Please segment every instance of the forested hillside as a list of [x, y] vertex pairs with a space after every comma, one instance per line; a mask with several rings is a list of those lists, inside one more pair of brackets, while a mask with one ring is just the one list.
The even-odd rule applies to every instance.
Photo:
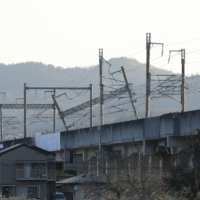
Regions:
[[[99, 96], [99, 70], [98, 65], [89, 67], [83, 67], [67, 68], [57, 67], [50, 65], [46, 65], [42, 63], [28, 62], [24, 63], [12, 64], [10, 65], [0, 64], [0, 99], [1, 103], [23, 103], [23, 87], [26, 82], [30, 87], [35, 86], [42, 87], [46, 86], [51, 87], [87, 87], [92, 83], [94, 88], [94, 98]], [[124, 86], [124, 81], [123, 74], [119, 72], [112, 74], [112, 73], [120, 70], [122, 65], [125, 68], [129, 83], [131, 83], [132, 90], [138, 113], [140, 118], [143, 118], [145, 113], [146, 65], [138, 62], [137, 60], [122, 57], [120, 58], [114, 58], [109, 60], [111, 67], [105, 62], [103, 66], [104, 80], [104, 90], [105, 94], [108, 92]], [[151, 116], [161, 115], [165, 113], [181, 111], [180, 96], [180, 74], [173, 77], [159, 75], [172, 75], [171, 72], [151, 66]], [[105, 101], [105, 123], [109, 123], [135, 119], [127, 93], [109, 101]], [[29, 133], [35, 134], [37, 132], [52, 132], [53, 128], [52, 110], [28, 110]], [[89, 91], [71, 90], [57, 90], [55, 95], [61, 95], [58, 99], [61, 110], [63, 111], [84, 102], [89, 100]], [[23, 133], [23, 110], [3, 110], [4, 132], [11, 135], [16, 134]], [[200, 109], [198, 101], [200, 88], [200, 77], [197, 75], [186, 78], [186, 110]], [[53, 103], [51, 96], [51, 90], [29, 90], [27, 93], [27, 103]], [[89, 109], [76, 114], [66, 117], [67, 122], [74, 123], [73, 129], [85, 127], [89, 125]], [[94, 126], [99, 125], [99, 104], [94, 107]], [[57, 131], [65, 130], [63, 124], [57, 114]], [[169, 81], [163, 81], [167, 79]]]

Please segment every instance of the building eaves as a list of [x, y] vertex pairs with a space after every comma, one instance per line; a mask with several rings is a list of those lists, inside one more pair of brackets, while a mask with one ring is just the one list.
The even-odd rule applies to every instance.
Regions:
[[51, 155], [55, 156], [55, 153], [50, 152], [35, 146], [30, 146], [26, 144], [22, 143], [23, 144], [17, 144], [5, 149], [1, 150], [0, 152], [0, 156], [8, 152], [18, 148], [24, 146], [28, 148], [32, 149], [46, 155], [46, 156]]

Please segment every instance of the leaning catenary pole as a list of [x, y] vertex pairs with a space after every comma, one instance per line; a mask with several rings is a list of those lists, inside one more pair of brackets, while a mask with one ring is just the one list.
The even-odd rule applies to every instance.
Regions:
[[134, 102], [132, 93], [129, 85], [127, 77], [125, 71], [124, 67], [123, 66], [121, 67], [123, 74], [124, 78], [126, 83], [127, 89], [130, 99], [131, 103], [134, 113], [136, 119], [139, 119], [138, 112], [137, 114], [136, 106]]

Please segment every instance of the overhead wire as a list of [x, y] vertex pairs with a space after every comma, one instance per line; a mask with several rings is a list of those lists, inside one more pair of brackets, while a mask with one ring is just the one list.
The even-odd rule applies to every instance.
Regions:
[[[182, 42], [178, 43], [174, 43], [174, 45], [177, 44], [189, 42], [194, 41], [198, 39], [200, 39], [200, 38], [195, 38], [197, 39], [194, 39]], [[76, 84], [78, 84], [84, 80], [86, 78], [97, 69], [99, 68], [97, 68], [95, 69], [83, 79]], [[138, 68], [145, 65], [144, 63], [143, 65], [136, 67]], [[135, 77], [133, 78], [138, 78], [142, 76], [141, 74], [140, 76]], [[135, 52], [138, 53], [145, 51], [146, 50], [143, 50], [139, 52]], [[151, 71], [155, 71], [158, 69], [154, 69]], [[79, 77], [82, 75], [80, 74], [78, 77]], [[143, 85], [142, 85], [139, 87], [143, 87]], [[131, 71], [131, 70], [127, 70], [127, 71]], [[111, 87], [109, 88], [113, 89], [115, 88], [111, 88]], [[159, 59], [158, 57], [156, 60]], [[134, 69], [136, 68], [132, 69], [133, 70], [136, 70]], [[109, 86], [106, 86], [104, 87], [108, 87]], [[173, 45], [171, 44], [170, 44], [168, 45]], [[130, 55], [135, 55], [133, 54], [132, 54]], [[150, 62], [153, 63], [153, 61]], [[164, 66], [167, 64], [163, 65]], [[160, 62], [162, 62], [161, 60]], [[112, 80], [111, 78], [110, 80]], [[144, 86], [145, 88], [145, 85]]]

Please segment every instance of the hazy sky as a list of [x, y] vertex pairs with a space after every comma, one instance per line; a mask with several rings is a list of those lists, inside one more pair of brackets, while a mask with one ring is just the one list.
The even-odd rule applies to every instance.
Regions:
[[146, 33], [150, 31], [152, 38], [152, 42], [161, 42], [165, 44], [164, 49], [164, 56], [160, 58], [161, 52], [161, 47], [154, 45], [151, 50], [151, 63], [152, 65], [177, 72], [181, 72], [180, 55], [174, 53], [170, 60], [170, 64], [167, 64], [169, 50], [175, 50], [186, 49], [186, 74], [195, 73], [200, 72], [200, 3], [196, 0], [169, 0], [167, 1], [155, 0], [73, 0], [0, 0], [0, 22], [1, 26], [0, 39], [0, 62], [5, 64], [32, 61], [36, 61], [63, 67], [90, 66], [98, 64], [98, 52], [99, 48], [103, 48], [104, 54], [104, 58], [108, 60], [113, 57], [119, 57], [123, 56], [137, 59], [141, 62], [146, 62]]

